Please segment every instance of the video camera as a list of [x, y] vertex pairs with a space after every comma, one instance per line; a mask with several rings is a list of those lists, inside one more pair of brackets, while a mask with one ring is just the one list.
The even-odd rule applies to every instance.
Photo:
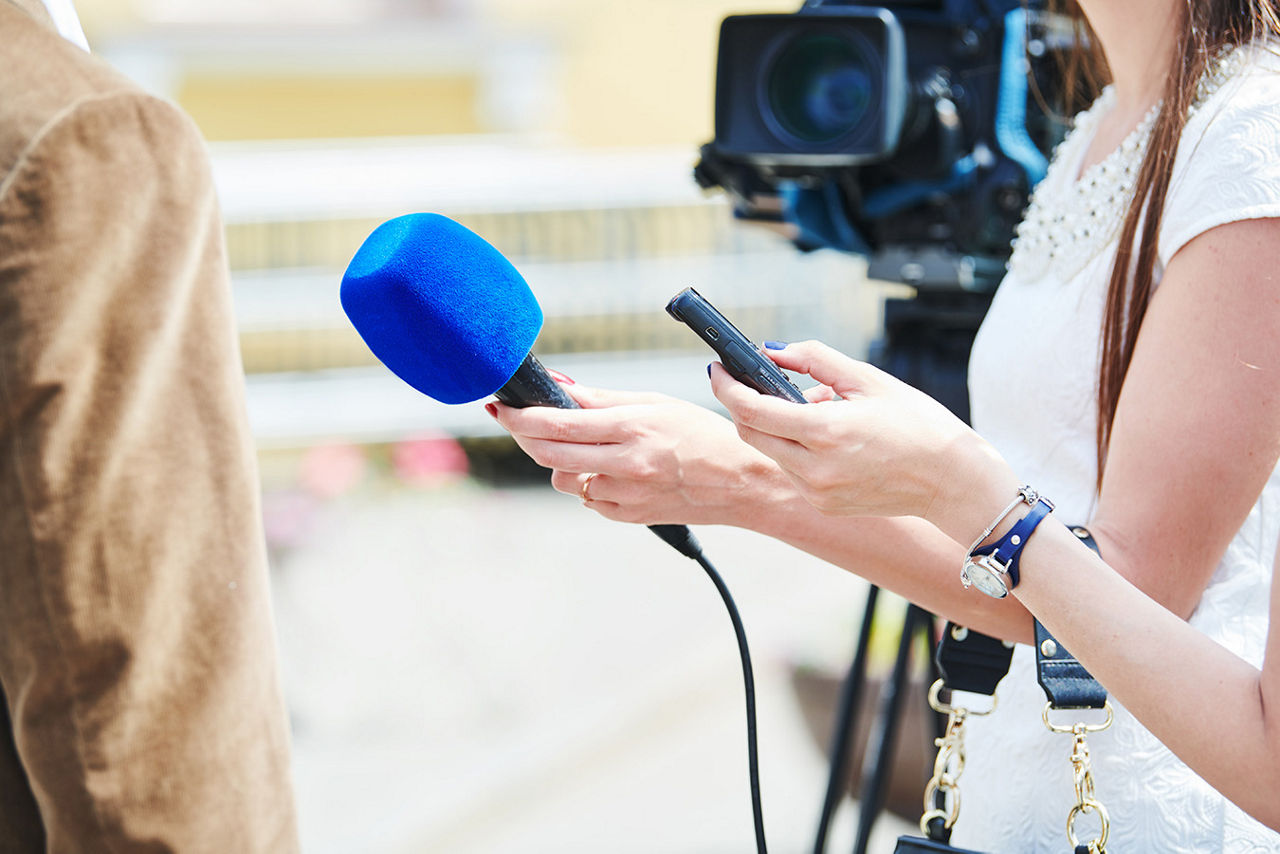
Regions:
[[1033, 0], [897, 0], [878, 7], [835, 0], [810, 0], [795, 14], [730, 15], [721, 24], [716, 78], [715, 139], [703, 146], [694, 177], [703, 188], [723, 187], [732, 197], [737, 217], [790, 223], [799, 249], [831, 247], [869, 257], [874, 277], [922, 286], [991, 290], [1003, 274], [1015, 226], [1065, 126], [1042, 106], [1057, 99], [1054, 64], [1040, 61], [1070, 42], [1071, 35]]
[[1044, 8], [1046, 0], [895, 0], [879, 7], [831, 0], [808, 0], [797, 13], [729, 16], [721, 24], [715, 88], [715, 138], [703, 146], [693, 176], [703, 188], [721, 187], [730, 194], [737, 218], [784, 224], [793, 243], [803, 251], [828, 247], [868, 257], [868, 277], [916, 286], [916, 298], [885, 300], [884, 337], [872, 348], [871, 361], [930, 394], [967, 420], [966, 366], [973, 336], [1005, 271], [1014, 232], [1032, 189], [1047, 169], [1047, 156], [1063, 133], [1060, 63], [1050, 59], [1075, 43], [1072, 24]]

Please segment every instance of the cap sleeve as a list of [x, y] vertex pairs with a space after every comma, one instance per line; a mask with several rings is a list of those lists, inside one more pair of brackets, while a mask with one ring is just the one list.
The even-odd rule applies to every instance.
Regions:
[[1233, 221], [1280, 216], [1280, 57], [1254, 48], [1258, 56], [1214, 94], [1189, 119], [1180, 142], [1160, 232], [1159, 257], [1163, 265], [1184, 245], [1204, 231]]

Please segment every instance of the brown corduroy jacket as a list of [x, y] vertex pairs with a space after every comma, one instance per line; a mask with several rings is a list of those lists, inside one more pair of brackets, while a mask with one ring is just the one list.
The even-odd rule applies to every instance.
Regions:
[[286, 723], [279, 691], [253, 450], [247, 425], [220, 221], [205, 147], [192, 122], [170, 103], [145, 94], [127, 79], [58, 35], [39, 0], [0, 0], [0, 689], [0, 837], [0, 852], [292, 852], [297, 848]]

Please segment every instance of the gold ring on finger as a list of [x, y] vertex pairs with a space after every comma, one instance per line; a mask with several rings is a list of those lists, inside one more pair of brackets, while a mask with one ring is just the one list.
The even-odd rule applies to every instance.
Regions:
[[582, 504], [587, 505], [591, 500], [589, 493], [590, 486], [594, 478], [598, 477], [598, 473], [589, 473], [581, 485], [579, 493]]

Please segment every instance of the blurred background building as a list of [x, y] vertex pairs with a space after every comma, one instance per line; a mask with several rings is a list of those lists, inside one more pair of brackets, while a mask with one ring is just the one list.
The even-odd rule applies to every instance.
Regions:
[[[656, 390], [714, 405], [704, 375], [710, 352], [661, 310], [671, 295], [693, 284], [757, 340], [818, 337], [860, 355], [879, 328], [884, 286], [866, 282], [861, 261], [827, 252], [802, 256], [778, 235], [734, 223], [723, 198], [703, 196], [690, 177], [699, 144], [710, 138], [717, 22], [731, 11], [793, 11], [797, 4], [700, 0], [78, 0], [94, 52], [191, 113], [209, 141], [224, 213], [252, 422], [261, 452], [282, 659], [294, 724], [304, 841], [309, 852], [734, 852], [752, 847], [739, 672], [728, 621], [708, 581], [645, 532], [605, 522], [549, 490], [476, 404], [450, 408], [419, 396], [377, 364], [344, 317], [337, 298], [340, 275], [359, 243], [380, 221], [411, 211], [438, 211], [472, 228], [507, 255], [528, 280], [548, 317], [535, 351], [550, 365], [589, 385]], [[703, 536], [739, 599], [756, 655], [767, 828], [775, 851], [807, 851], [821, 805], [826, 765], [791, 683], [805, 667], [834, 672], [848, 660], [865, 588], [856, 579], [748, 533], [715, 530]]]
[[[878, 302], [868, 289], [851, 288], [862, 268], [849, 257], [802, 257], [774, 235], [735, 226], [722, 199], [704, 197], [690, 178], [698, 144], [710, 138], [717, 21], [734, 6], [721, 0], [381, 0], [258, 3], [199, 0], [100, 0], [82, 3], [96, 50], [152, 90], [180, 102], [211, 142], [227, 228], [255, 426], [262, 442], [280, 446], [335, 435], [375, 441], [434, 426], [466, 437], [493, 431], [479, 410], [431, 410], [378, 369], [334, 300], [335, 283], [360, 242], [379, 222], [401, 213], [428, 209], [460, 220], [508, 255], [529, 281], [549, 317], [537, 351], [600, 385], [637, 383], [707, 400], [705, 384], [680, 355], [703, 357], [700, 344], [661, 312], [667, 298], [686, 285], [695, 285], [756, 336], [818, 336], [856, 352], [878, 323]], [[332, 407], [333, 394], [360, 405]], [[636, 377], [636, 353], [648, 362]]]

